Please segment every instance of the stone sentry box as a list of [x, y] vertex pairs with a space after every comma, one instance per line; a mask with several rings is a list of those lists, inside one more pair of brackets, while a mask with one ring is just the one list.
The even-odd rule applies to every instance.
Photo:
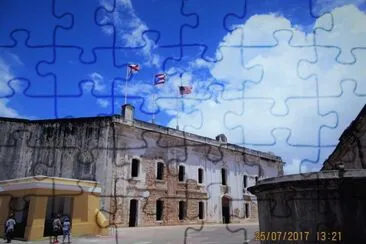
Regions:
[[[271, 235], [267, 232], [275, 232], [282, 233], [282, 239], [285, 231], [290, 232], [303, 232], [303, 234], [298, 233], [296, 243], [366, 243], [366, 170], [331, 170], [311, 173], [292, 175], [266, 179], [258, 182], [256, 186], [247, 189], [257, 196], [260, 232], [264, 232], [265, 236], [261, 243], [274, 243], [271, 239]], [[275, 243], [290, 243], [287, 241], [275, 241]], [[279, 238], [279, 233], [272, 236], [277, 239]], [[331, 241], [338, 238], [339, 242]], [[309, 235], [305, 235], [305, 232], [309, 232]]]

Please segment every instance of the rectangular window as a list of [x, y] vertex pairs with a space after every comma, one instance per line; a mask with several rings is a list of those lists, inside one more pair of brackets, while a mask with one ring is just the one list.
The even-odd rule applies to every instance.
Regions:
[[258, 181], [258, 177], [256, 175], [255, 179], [255, 183], [259, 182]]
[[200, 168], [198, 170], [198, 183], [201, 184], [203, 183], [203, 170], [204, 169]]
[[182, 182], [184, 181], [185, 171], [185, 167], [181, 165], [179, 167], [179, 181]]
[[163, 180], [164, 170], [164, 164], [162, 162], [158, 162], [157, 165], [157, 174], [156, 178], [159, 180]]
[[179, 204], [179, 220], [184, 220], [185, 216], [185, 211], [186, 211], [185, 207], [186, 209], [185, 203], [184, 201], [180, 201]]
[[249, 218], [249, 204], [247, 203], [245, 203], [245, 218]]
[[140, 163], [138, 159], [133, 159], [132, 162], [132, 164], [131, 177], [138, 177], [139, 167], [139, 163]]
[[243, 184], [245, 190], [247, 187], [247, 177], [245, 174], [243, 178]]
[[156, 219], [157, 221], [161, 221], [162, 220], [163, 212], [163, 208], [164, 202], [161, 200], [157, 200], [156, 203]]
[[204, 217], [204, 202], [199, 202], [199, 218], [201, 221]]
[[86, 175], [90, 174], [91, 172], [91, 163], [85, 163], [84, 166], [84, 172], [82, 172]]
[[223, 167], [221, 170], [222, 184], [222, 185], [226, 185], [226, 171]]

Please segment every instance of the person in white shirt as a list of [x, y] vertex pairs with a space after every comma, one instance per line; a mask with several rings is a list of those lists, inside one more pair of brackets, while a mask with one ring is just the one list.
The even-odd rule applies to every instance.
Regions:
[[66, 216], [63, 221], [63, 244], [65, 241], [67, 235], [68, 238], [68, 243], [70, 243], [70, 237], [71, 223], [68, 217]]
[[5, 231], [7, 242], [7, 243], [11, 243], [13, 236], [14, 228], [15, 230], [16, 221], [15, 221], [13, 213], [12, 212], [9, 216], [9, 217], [6, 222], [5, 227]]

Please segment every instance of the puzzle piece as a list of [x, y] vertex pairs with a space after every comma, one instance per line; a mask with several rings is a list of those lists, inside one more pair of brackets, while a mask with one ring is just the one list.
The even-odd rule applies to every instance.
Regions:
[[[61, 1], [55, 0], [54, 4], [55, 12], [63, 15], [67, 14], [72, 16], [72, 25], [68, 28], [61, 28], [55, 29], [55, 45], [58, 47], [62, 47], [62, 54], [65, 49], [72, 48], [75, 53], [77, 48], [80, 52], [78, 62], [85, 63], [95, 63], [98, 54], [102, 48], [106, 48], [102, 51], [106, 52], [114, 46], [115, 38], [115, 34], [111, 36], [105, 35], [100, 35], [104, 27], [100, 22], [101, 17], [103, 11], [108, 11], [110, 10], [103, 7], [102, 1], [96, 1], [92, 3], [85, 1], [78, 2], [78, 4], [72, 4], [72, 1]], [[91, 37], [96, 36], [102, 37], [96, 41], [96, 39], [89, 39], [89, 41], [79, 41], [86, 35]], [[73, 5], [72, 9], [69, 8]]]
[[[309, 47], [295, 48], [288, 45], [284, 41], [279, 43], [277, 47], [272, 47], [266, 51], [268, 59], [262, 56], [258, 56], [250, 61], [249, 65], [259, 64], [264, 68], [263, 77], [260, 82], [253, 84], [249, 89], [245, 91], [245, 96], [255, 98], [272, 99], [276, 102], [271, 110], [274, 115], [283, 115], [288, 113], [288, 108], [286, 104], [289, 98], [316, 96], [315, 89], [317, 84], [313, 81], [305, 82], [297, 77], [296, 71], [297, 63], [302, 59], [311, 58], [314, 47]], [[275, 59], [280, 63], [288, 63], [294, 66], [289, 67], [287, 74], [278, 73], [278, 66], [270, 61], [273, 57]], [[282, 40], [289, 39], [288, 32], [281, 31], [273, 34], [276, 38], [280, 35]], [[279, 77], [274, 79], [277, 81], [275, 85], [270, 81], [275, 77]], [[283, 55], [283, 53], [291, 53], [291, 55]]]
[[[58, 57], [55, 63], [47, 61], [41, 61], [39, 64], [39, 69], [44, 72], [41, 73], [45, 75], [54, 77], [57, 87], [56, 94], [53, 96], [58, 99], [59, 109], [58, 117], [64, 117], [73, 115], [77, 112], [70, 109], [76, 101], [79, 105], [92, 103], [97, 104], [101, 99], [111, 101], [111, 104], [108, 115], [114, 114], [114, 104], [112, 100], [117, 100], [120, 96], [122, 99], [121, 89], [124, 85], [126, 79], [119, 68], [110, 73], [107, 74], [101, 71], [112, 65], [113, 55], [113, 51], [97, 51], [98, 55], [98, 60], [96, 63], [88, 64], [81, 64], [70, 62], [70, 57], [74, 57], [76, 61], [76, 53], [74, 49], [69, 49], [56, 52]], [[143, 100], [142, 96], [131, 96], [133, 91], [131, 88], [127, 88], [129, 101], [134, 100]], [[143, 94], [148, 94], [152, 87], [142, 83], [140, 87], [147, 91]], [[70, 70], [76, 70], [72, 74], [68, 73], [62, 72], [68, 65]], [[92, 96], [83, 95], [89, 90]], [[83, 116], [91, 114], [86, 110]], [[51, 72], [47, 72], [49, 68], [51, 68]], [[60, 110], [67, 108], [67, 111]], [[78, 107], [73, 108], [78, 109]]]
[[[185, 23], [192, 14], [186, 14], [182, 11], [185, 1], [172, 2], [170, 1], [148, 2], [144, 2], [142, 9], [137, 8], [129, 1], [116, 1], [103, 3], [110, 8], [108, 8], [110, 13], [106, 13], [101, 21], [103, 25], [109, 24], [108, 31], [111, 35], [113, 33], [112, 28], [116, 30], [122, 29], [128, 31], [121, 35], [119, 30], [116, 39], [116, 48], [114, 48], [117, 66], [119, 64], [120, 57], [124, 57], [124, 50], [127, 49], [137, 50], [138, 54], [147, 62], [151, 62], [156, 66], [159, 62], [159, 55], [155, 54], [151, 55], [156, 48], [163, 49], [167, 49], [170, 54], [175, 53], [174, 56], [182, 57], [178, 55], [182, 51], [181, 34], [182, 36], [181, 30], [178, 32], [179, 27], [183, 28], [185, 27], [192, 28], [192, 25], [188, 24], [179, 25], [180, 20], [176, 25], [169, 21], [165, 22], [161, 20], [170, 16], [164, 16], [169, 12], [160, 11], [159, 18], [159, 22], [154, 18], [146, 13], [146, 9], [157, 8], [164, 9], [169, 8], [178, 11], [182, 14]], [[143, 19], [147, 19], [149, 22], [149, 27], [136, 14], [136, 10], [141, 14]], [[169, 36], [160, 30], [161, 28], [168, 29]], [[130, 17], [131, 22], [127, 22], [127, 17]], [[182, 15], [177, 14], [177, 20]], [[169, 26], [165, 24], [169, 22]], [[159, 47], [155, 47], [158, 43]]]
[[[0, 14], [1, 18], [0, 20], [2, 27], [0, 33], [0, 46], [10, 47], [17, 45], [17, 38], [14, 38], [14, 34], [18, 32], [23, 32], [27, 35], [25, 45], [29, 47], [47, 47], [52, 48], [54, 45], [54, 31], [60, 28], [65, 29], [72, 27], [72, 21], [73, 15], [66, 13], [62, 15], [58, 14], [55, 8], [55, 0], [49, 1], [38, 1], [36, 4], [37, 11], [30, 11], [34, 6], [35, 2], [10, 1], [4, 0], [6, 1], [2, 1], [2, 6]], [[9, 37], [13, 41], [9, 42]], [[21, 8], [18, 6], [24, 6]], [[38, 27], [42, 26], [42, 28]]]
[[[19, 43], [12, 47], [0, 47], [0, 55], [4, 66], [8, 66], [8, 71], [5, 71], [7, 75], [4, 78], [4, 83], [8, 83], [11, 79], [22, 80], [27, 80], [32, 79], [32, 86], [37, 87], [37, 91], [31, 86], [30, 90], [25, 93], [30, 97], [34, 96], [51, 95], [54, 89], [55, 85], [52, 79], [43, 78], [39, 77], [42, 75], [38, 71], [37, 64], [41, 58], [48, 59], [53, 59], [53, 53], [51, 48], [40, 47], [34, 46], [30, 46], [26, 43], [28, 39], [24, 39], [24, 33], [14, 33], [14, 36], [16, 36]], [[11, 95], [10, 89], [6, 89], [4, 86], [4, 89], [1, 89], [1, 96]], [[13, 73], [17, 73], [16, 77]], [[23, 56], [19, 56], [20, 53]]]
[[[259, 138], [254, 135], [260, 131], [267, 131], [269, 136], [274, 128], [288, 128], [291, 132], [291, 139], [296, 140], [297, 144], [314, 145], [319, 145], [317, 141], [319, 137], [317, 137], [318, 134], [322, 125], [334, 125], [334, 115], [332, 119], [328, 119], [329, 115], [323, 116], [317, 112], [317, 102], [315, 99], [309, 100], [305, 104], [297, 99], [291, 99], [287, 103], [295, 107], [285, 116], [275, 116], [271, 114], [270, 107], [273, 106], [270, 102], [265, 100], [244, 99], [241, 102], [242, 109], [240, 113], [228, 112], [224, 122], [228, 129], [240, 129], [242, 137], [235, 142], [250, 145], [269, 145], [273, 143], [273, 140], [269, 140], [266, 138]], [[293, 128], [296, 120], [303, 115], [302, 110], [306, 104], [306, 107], [311, 106], [314, 113], [311, 117], [303, 118], [304, 123], [311, 121], [318, 121], [318, 127], [304, 127], [298, 123], [298, 127]], [[253, 127], [246, 129], [245, 126], [238, 126], [234, 127], [228, 122], [232, 119], [235, 121], [232, 115], [243, 117], [243, 121], [245, 121], [247, 125], [252, 124]], [[258, 118], [259, 115], [263, 121], [273, 121], [269, 127], [266, 123], [257, 124], [255, 123], [250, 123], [250, 118]], [[301, 138], [300, 132], [305, 129], [309, 129], [308, 134], [313, 135], [306, 138]], [[257, 112], [266, 112], [262, 115]], [[327, 117], [326, 120], [321, 117]], [[240, 102], [236, 103], [240, 106]]]
[[[324, 113], [327, 111], [331, 111], [335, 112], [339, 115], [345, 114], [347, 111], [350, 115], [350, 117], [355, 118], [361, 109], [365, 104], [366, 100], [366, 94], [356, 94], [358, 83], [353, 80], [343, 80], [340, 84], [341, 88], [341, 91], [338, 96], [331, 96], [325, 97], [320, 99], [319, 106], [319, 112]], [[349, 122], [342, 116], [338, 116], [338, 122], [335, 128], [330, 128], [322, 132], [321, 138], [325, 144], [330, 144], [330, 143], [338, 140], [339, 135], [333, 131], [336, 128], [344, 131], [347, 127]], [[335, 106], [334, 101], [335, 97], [339, 102], [340, 104], [345, 103], [349, 104], [353, 108], [352, 111], [347, 110], [347, 109], [340, 106]]]
[[[218, 1], [207, 3], [209, 2], [200, 1], [192, 2], [188, 1], [184, 6], [183, 10], [187, 12], [194, 13], [197, 23], [193, 28], [182, 28], [182, 40], [181, 40], [183, 44], [198, 44], [205, 48], [200, 57], [207, 62], [218, 62], [220, 59], [220, 57], [215, 57], [215, 52], [208, 47], [202, 40], [206, 40], [209, 39], [216, 43], [219, 43], [222, 36], [225, 36], [228, 30], [227, 24], [227, 20], [232, 20], [232, 16], [238, 17], [238, 15], [231, 13], [239, 9], [245, 11], [245, 7], [246, 1], [236, 1], [230, 4], [228, 4]], [[209, 12], [205, 11], [206, 8], [212, 4], [218, 7]], [[244, 18], [245, 14], [244, 12], [244, 16], [240, 15], [240, 18]], [[240, 21], [236, 21], [237, 24]]]
[[366, 51], [358, 49], [353, 51], [354, 55], [358, 58], [355, 62], [349, 63], [340, 63], [335, 58], [338, 49], [331, 47], [316, 47], [316, 51], [317, 55], [315, 59], [311, 61], [305, 60], [301, 60], [298, 66], [298, 70], [300, 77], [307, 81], [311, 78], [315, 78], [319, 90], [318, 92], [320, 97], [335, 97], [342, 92], [341, 83], [345, 80], [353, 80], [355, 83], [355, 94], [362, 96], [366, 94], [366, 89], [364, 80], [365, 72], [361, 67], [365, 60], [364, 58]]
[[[316, 35], [316, 45], [324, 47], [334, 47], [337, 54], [330, 57], [335, 61], [340, 64], [353, 64], [359, 60], [364, 54], [357, 55], [356, 53], [364, 53], [366, 48], [365, 44], [366, 38], [365, 31], [363, 27], [357, 23], [366, 22], [366, 17], [360, 8], [350, 3], [348, 5], [336, 8], [332, 10], [332, 14], [334, 17], [334, 28], [331, 30], [325, 31], [321, 29], [317, 30]], [[352, 28], [348, 35], [339, 38], [339, 34], [347, 30], [348, 28]], [[348, 14], [352, 11], [352, 17]], [[348, 18], [344, 19], [344, 16], [348, 16]], [[356, 68], [357, 70], [361, 71], [362, 69]]]

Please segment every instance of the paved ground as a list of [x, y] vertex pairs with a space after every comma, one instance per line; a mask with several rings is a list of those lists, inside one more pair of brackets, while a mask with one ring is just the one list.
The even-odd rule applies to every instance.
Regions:
[[[90, 243], [107, 244], [111, 243], [122, 244], [243, 244], [247, 239], [249, 244], [260, 243], [257, 241], [248, 241], [254, 239], [254, 234], [258, 229], [258, 225], [252, 224], [233, 224], [227, 225], [222, 224], [222, 225], [205, 225], [202, 230], [199, 230], [201, 226], [179, 226], [159, 227], [121, 228], [107, 237], [91, 238], [74, 238], [72, 241], [73, 244]], [[49, 241], [29, 242], [13, 241], [12, 243], [20, 244], [21, 243], [43, 243], [49, 243]]]

